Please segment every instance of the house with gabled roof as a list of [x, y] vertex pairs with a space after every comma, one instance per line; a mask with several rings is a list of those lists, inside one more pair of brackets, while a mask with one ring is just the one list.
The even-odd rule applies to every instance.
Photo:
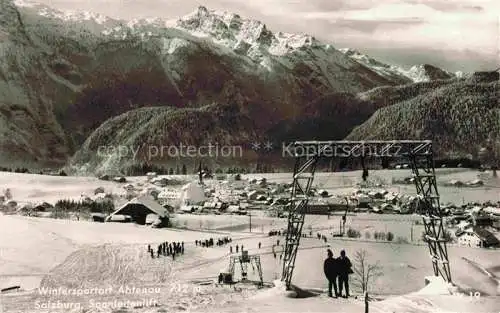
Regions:
[[117, 215], [120, 216], [130, 216], [132, 222], [143, 225], [147, 223], [146, 222], [147, 216], [152, 214], [157, 215], [160, 220], [164, 221], [168, 225], [169, 214], [167, 209], [162, 206], [157, 202], [147, 196], [141, 196], [133, 199], [123, 205], [108, 216], [107, 221], [113, 220], [113, 216]]
[[466, 229], [465, 229], [456, 233], [457, 238], [460, 245], [475, 247], [481, 247], [485, 248], [494, 247], [500, 247], [500, 242], [498, 238], [492, 233], [486, 229], [481, 227], [471, 227]]

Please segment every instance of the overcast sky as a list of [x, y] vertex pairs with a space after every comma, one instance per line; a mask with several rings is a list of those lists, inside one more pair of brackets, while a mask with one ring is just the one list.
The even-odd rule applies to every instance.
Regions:
[[406, 65], [429, 63], [454, 71], [460, 70], [471, 71], [478, 69], [494, 69], [500, 66], [500, 0], [199, 0], [37, 0], [58, 9], [88, 10], [104, 14], [112, 17], [126, 19], [148, 17], [176, 18], [195, 10], [198, 5], [203, 5], [210, 9], [224, 10], [240, 14], [241, 16], [261, 20], [273, 31], [308, 33], [339, 48], [352, 47], [383, 61], [395, 64]]

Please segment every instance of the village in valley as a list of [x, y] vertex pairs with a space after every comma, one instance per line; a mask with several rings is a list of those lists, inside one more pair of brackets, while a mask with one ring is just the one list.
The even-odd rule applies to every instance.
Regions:
[[[214, 304], [241, 298], [260, 299], [259, 290], [278, 285], [284, 266], [291, 198], [293, 194], [293, 177], [288, 173], [272, 173], [222, 174], [201, 170], [201, 163], [198, 171], [190, 175], [159, 175], [153, 171], [140, 176], [73, 177], [1, 172], [0, 183], [7, 187], [1, 197], [2, 237], [13, 239], [2, 246], [2, 256], [13, 264], [0, 273], [3, 305], [15, 312], [29, 312], [35, 302], [38, 307], [67, 310], [72, 303], [76, 312], [84, 307], [120, 300], [119, 306], [128, 307], [132, 304], [145, 309], [151, 305], [180, 310], [205, 310], [208, 302]], [[383, 308], [398, 295], [419, 291], [432, 281], [421, 277], [432, 277], [432, 269], [427, 259], [425, 225], [422, 221], [425, 207], [416, 191], [408, 165], [387, 169], [371, 170], [367, 178], [361, 171], [316, 173], [315, 184], [311, 187], [298, 252], [294, 280], [304, 293], [316, 294], [324, 289], [322, 263], [327, 248], [337, 253], [346, 249], [356, 269], [360, 262], [370, 262], [379, 269], [378, 275], [371, 277], [371, 292]], [[439, 186], [445, 233], [441, 235], [446, 240], [454, 271], [454, 282], [458, 282], [464, 292], [497, 295], [497, 286], [489, 275], [496, 275], [499, 269], [494, 256], [498, 253], [500, 232], [500, 184], [493, 172], [474, 169], [436, 168], [436, 179]], [[65, 296], [40, 294], [40, 287], [84, 289], [111, 286], [116, 290], [126, 285], [139, 288], [156, 287], [162, 290], [151, 299], [127, 294], [104, 294], [97, 297], [66, 292]], [[351, 293], [357, 298], [366, 288], [353, 281]], [[229, 309], [220, 305], [212, 308], [218, 312]], [[420, 286], [403, 283], [417, 279]], [[363, 304], [357, 301], [347, 304], [356, 307]], [[397, 274], [404, 280], [393, 280]], [[244, 305], [252, 306], [253, 300]]]
[[[102, 222], [131, 223], [158, 228], [172, 228], [198, 230], [243, 229], [250, 231], [252, 215], [254, 219], [254, 233], [274, 225], [283, 232], [286, 228], [287, 207], [290, 203], [292, 187], [291, 181], [285, 174], [214, 174], [200, 168], [199, 172], [193, 175], [160, 175], [149, 171], [145, 176], [129, 177], [103, 175], [94, 181], [95, 189], [77, 196], [46, 201], [42, 198], [37, 202], [15, 198], [15, 189], [7, 188], [0, 197], [2, 212], [30, 217], [63, 219]], [[351, 174], [331, 173], [318, 179], [332, 184], [333, 188], [312, 188], [306, 215], [325, 216], [330, 236], [339, 234], [352, 238], [372, 239], [369, 234], [361, 233], [362, 229], [349, 228], [333, 220], [346, 215], [353, 222], [358, 218], [362, 219], [366, 216], [383, 221], [390, 216], [407, 216], [408, 221], [413, 218], [418, 226], [419, 216], [424, 210], [420, 207], [419, 196], [413, 192], [404, 193], [401, 189], [412, 189], [415, 179], [408, 175], [408, 165], [394, 167], [394, 177], [385, 179], [378, 177], [365, 182]], [[441, 207], [444, 212], [451, 242], [460, 245], [486, 248], [499, 246], [498, 240], [500, 225], [500, 186], [485, 186], [485, 181], [477, 177], [485, 177], [491, 184], [496, 182], [494, 177], [488, 179], [487, 173], [455, 169], [442, 169], [450, 178], [466, 172], [471, 179], [466, 181], [454, 178], [440, 182], [443, 189], [452, 190], [451, 201], [441, 203]], [[487, 188], [492, 196], [487, 201], [479, 201], [478, 197], [466, 203], [465, 197], [457, 198], [452, 195], [464, 190], [476, 194]], [[422, 239], [420, 234], [414, 234], [413, 238], [398, 237], [390, 240], [418, 242]], [[225, 225], [228, 219], [232, 221], [230, 226]], [[102, 181], [107, 188], [98, 185]]]

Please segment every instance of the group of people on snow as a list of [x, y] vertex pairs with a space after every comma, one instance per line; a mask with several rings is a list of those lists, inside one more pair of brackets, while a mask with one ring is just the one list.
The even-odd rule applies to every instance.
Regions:
[[[157, 246], [156, 253], [156, 258], [159, 258], [161, 256], [171, 256], [175, 260], [176, 253], [177, 254], [184, 254], [184, 242], [175, 242], [171, 243], [167, 242], [163, 242]], [[150, 252], [151, 258], [155, 258], [155, 250], [150, 246], [152, 245], [148, 245], [147, 250], [149, 254]]]
[[[350, 296], [349, 291], [349, 275], [353, 273], [351, 260], [346, 256], [345, 250], [341, 250], [340, 255], [337, 259], [333, 257], [333, 253], [331, 249], [327, 249], [327, 258], [324, 262], [324, 273], [328, 281], [328, 292], [330, 297], [336, 297], [334, 298], [342, 297], [347, 298]], [[332, 290], [332, 285], [334, 290], [335, 295], [333, 295]], [[345, 290], [345, 294], [346, 295], [342, 296], [343, 290]]]
[[196, 246], [205, 247], [213, 247], [214, 245], [221, 246], [225, 245], [232, 242], [232, 238], [228, 237], [223, 237], [225, 238], [220, 238], [215, 241], [214, 240], [213, 238], [202, 240], [195, 240], [195, 244]]

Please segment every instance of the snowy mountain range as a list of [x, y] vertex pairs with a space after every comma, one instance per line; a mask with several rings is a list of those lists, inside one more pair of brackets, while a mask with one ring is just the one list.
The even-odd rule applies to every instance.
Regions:
[[[62, 164], [75, 155], [79, 163], [87, 163], [96, 156], [96, 149], [102, 145], [130, 143], [168, 145], [179, 143], [203, 144], [206, 140], [228, 144], [242, 144], [265, 139], [282, 141], [292, 138], [315, 138], [342, 139], [379, 109], [446, 85], [456, 76], [431, 65], [420, 65], [407, 70], [380, 62], [351, 49], [338, 49], [307, 34], [288, 34], [269, 30], [264, 23], [231, 13], [215, 11], [200, 6], [192, 13], [176, 20], [151, 19], [119, 20], [88, 12], [64, 12], [33, 2], [0, 0], [0, 150], [0, 163]], [[398, 86], [416, 83], [414, 87], [403, 89]], [[430, 81], [429, 85], [417, 85]]]
[[386, 64], [372, 58], [356, 50], [348, 48], [341, 48], [340, 51], [351, 58], [370, 68], [371, 69], [384, 75], [394, 75], [396, 76], [401, 75], [408, 78], [413, 82], [424, 82], [442, 79], [449, 79], [455, 77], [463, 77], [463, 73], [460, 72], [454, 73], [449, 72], [428, 64], [423, 64], [415, 65], [408, 69], [399, 66]]
[[133, 19], [129, 21], [113, 19], [100, 14], [83, 11], [60, 11], [38, 3], [26, 0], [16, 0], [14, 4], [23, 9], [49, 19], [53, 19], [85, 27], [106, 36], [117, 39], [125, 39], [129, 36], [136, 36], [144, 40], [155, 36], [167, 36], [172, 29], [185, 31], [194, 36], [207, 39], [238, 53], [243, 54], [265, 67], [271, 63], [270, 56], [284, 56], [292, 52], [307, 48], [314, 49], [319, 58], [337, 51], [341, 52], [380, 75], [391, 79], [412, 82], [420, 82], [451, 78], [459, 74], [450, 73], [428, 64], [416, 65], [408, 69], [395, 65], [385, 64], [355, 50], [348, 48], [335, 49], [331, 44], [322, 43], [312, 36], [305, 34], [290, 34], [281, 32], [273, 33], [262, 22], [250, 19], [246, 19], [234, 13], [210, 10], [202, 6], [198, 7], [194, 12], [176, 20], [168, 20], [156, 18]]

